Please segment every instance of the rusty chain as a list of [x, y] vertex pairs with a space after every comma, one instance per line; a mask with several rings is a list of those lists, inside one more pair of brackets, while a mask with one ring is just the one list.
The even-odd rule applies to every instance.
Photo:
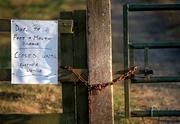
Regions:
[[61, 68], [70, 72], [74, 74], [83, 85], [87, 86], [89, 91], [95, 90], [99, 90], [99, 91], [107, 87], [108, 86], [114, 85], [116, 83], [120, 81], [122, 81], [135, 75], [137, 71], [137, 66], [132, 67], [127, 70], [129, 71], [122, 73], [124, 74], [120, 74], [117, 78], [114, 79], [110, 82], [95, 84], [89, 84], [89, 82], [83, 78], [80, 74], [76, 73], [72, 67], [68, 66], [61, 66]]

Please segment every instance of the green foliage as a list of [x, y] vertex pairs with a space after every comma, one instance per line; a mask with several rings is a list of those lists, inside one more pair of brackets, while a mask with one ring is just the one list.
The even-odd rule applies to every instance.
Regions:
[[84, 5], [85, 0], [75, 0], [77, 1], [69, 0], [25, 0], [27, 1], [21, 0], [0, 0], [0, 18], [15, 18], [32, 19], [48, 19], [57, 18], [58, 16], [60, 11], [65, 4], [67, 8], [68, 7], [71, 7], [73, 10], [73, 6], [77, 6], [80, 5], [80, 7], [83, 2]]
[[10, 1], [8, 0], [0, 0], [0, 6], [2, 7], [6, 7], [10, 5]]

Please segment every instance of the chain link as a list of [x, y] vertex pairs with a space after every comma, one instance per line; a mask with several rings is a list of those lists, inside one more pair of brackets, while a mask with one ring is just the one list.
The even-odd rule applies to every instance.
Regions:
[[137, 71], [137, 66], [132, 67], [127, 70], [129, 71], [122, 73], [124, 74], [120, 74], [117, 78], [114, 79], [110, 82], [95, 84], [89, 84], [89, 82], [83, 78], [80, 74], [76, 73], [72, 67], [68, 66], [61, 66], [61, 68], [66, 70], [74, 74], [83, 85], [87, 86], [89, 91], [95, 90], [99, 90], [99, 91], [107, 87], [108, 86], [114, 85], [116, 83], [120, 81], [122, 81], [135, 75]]

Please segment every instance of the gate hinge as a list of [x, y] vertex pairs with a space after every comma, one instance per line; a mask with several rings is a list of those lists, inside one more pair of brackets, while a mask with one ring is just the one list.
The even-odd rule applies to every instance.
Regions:
[[73, 26], [74, 28], [73, 20], [68, 20], [60, 19], [59, 23], [60, 25], [60, 33], [73, 33]]

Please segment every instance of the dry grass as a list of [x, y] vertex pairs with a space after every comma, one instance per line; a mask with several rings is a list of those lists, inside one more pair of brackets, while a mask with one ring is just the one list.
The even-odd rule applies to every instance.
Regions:
[[53, 113], [62, 112], [61, 93], [61, 86], [59, 85], [13, 85], [5, 83], [1, 83], [0, 86], [0, 113]]
[[180, 109], [180, 99], [178, 99], [179, 94], [180, 96], [180, 90], [179, 92], [180, 85], [176, 83], [173, 83], [169, 84], [146, 84], [136, 85], [132, 86], [132, 88], [131, 92], [132, 96], [131, 97], [134, 103], [138, 104], [138, 109], [148, 109], [148, 107], [146, 106], [153, 107], [154, 107], [158, 109]]
[[[163, 109], [164, 110], [175, 110], [175, 109], [179, 110], [180, 108], [180, 100], [178, 96], [180, 95], [180, 90], [179, 92], [180, 85], [176, 83], [171, 83], [173, 84], [144, 84], [132, 85], [131, 88], [131, 109], [134, 110], [147, 110], [151, 108], [152, 107], [154, 107], [159, 110]], [[124, 115], [122, 114], [120, 114], [120, 112], [124, 112], [124, 98], [123, 100], [124, 94], [124, 90], [122, 82], [120, 85], [118, 85], [114, 86], [114, 96], [115, 124], [119, 124], [124, 123]], [[156, 124], [162, 122], [160, 121], [175, 120], [179, 120], [180, 118], [144, 118], [144, 120], [146, 124]], [[143, 119], [143, 118], [133, 118], [129, 120], [131, 124], [144, 124]]]
[[[61, 86], [59, 85], [13, 85], [5, 83], [1, 83], [0, 88], [0, 113], [53, 113], [62, 112]], [[178, 97], [180, 94], [179, 90], [179, 85], [177, 84], [170, 85], [166, 84], [162, 85], [156, 85], [148, 84], [144, 85], [140, 84], [142, 85], [132, 85], [131, 90], [131, 108], [134, 110], [144, 110], [148, 109], [152, 106], [156, 107], [158, 109], [180, 109], [179, 101]], [[123, 86], [122, 82], [119, 86], [119, 84], [114, 86], [114, 102], [115, 120], [115, 124], [119, 124], [124, 123], [124, 118], [122, 114], [120, 116], [119, 112], [124, 112], [124, 100], [123, 98], [124, 94], [123, 90]], [[143, 124], [142, 118], [136, 118], [130, 120], [131, 124]], [[145, 118], [145, 122], [148, 124], [156, 124], [158, 119], [159, 118], [153, 118], [156, 120], [153, 120], [149, 118]], [[164, 118], [165, 121], [169, 118]]]
[[[148, 110], [152, 107], [153, 107], [158, 110], [180, 110], [180, 98], [179, 100], [180, 92], [180, 84], [178, 83], [157, 83], [149, 84], [145, 83], [147, 84], [131, 84], [130, 96], [131, 110]], [[114, 88], [114, 108], [115, 124], [123, 124], [125, 123], [124, 114], [123, 115], [124, 109], [124, 87], [123, 82], [119, 82], [119, 84], [115, 85]], [[170, 124], [175, 124], [180, 123], [175, 121], [180, 121], [180, 118], [171, 118], [173, 117], [167, 118], [159, 118], [155, 117], [157, 118], [132, 118], [129, 120], [130, 124], [144, 124], [145, 121], [145, 124], [167, 124], [168, 122], [165, 121], [169, 121], [169, 123]], [[114, 64], [113, 69], [114, 70], [122, 70], [123, 67], [122, 64]]]

